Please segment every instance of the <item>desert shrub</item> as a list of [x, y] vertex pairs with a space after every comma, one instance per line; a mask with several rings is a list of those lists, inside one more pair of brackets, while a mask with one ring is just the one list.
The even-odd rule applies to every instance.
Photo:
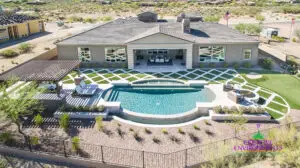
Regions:
[[209, 64], [210, 69], [211, 68], [215, 68], [216, 66], [216, 64], [212, 62], [210, 63]]
[[224, 62], [223, 66], [224, 68], [228, 68], [229, 66], [230, 65], [226, 62]]
[[161, 143], [160, 139], [156, 138], [158, 137], [153, 137], [152, 139], [154, 143], [158, 144]]
[[282, 37], [276, 36], [272, 36], [272, 39], [277, 41], [280, 42], [285, 42], [285, 39]]
[[182, 134], [186, 134], [185, 133], [182, 129], [183, 128], [178, 128], [178, 133]]
[[39, 126], [43, 124], [43, 117], [39, 114], [38, 114], [34, 117], [34, 121], [35, 125]]
[[23, 43], [19, 45], [18, 49], [19, 49], [21, 53], [26, 53], [31, 52], [33, 47], [32, 46], [31, 44], [27, 43]]
[[169, 138], [170, 140], [176, 143], [180, 143], [181, 140], [175, 136], [174, 135], [170, 135]]
[[146, 134], [151, 134], [153, 132], [147, 128], [144, 129], [144, 130]]
[[204, 18], [204, 21], [207, 22], [213, 22], [218, 23], [221, 17], [216, 15], [212, 15], [214, 16], [208, 16]]
[[260, 21], [264, 21], [265, 19], [265, 17], [259, 14], [260, 15], [256, 15], [256, 20]]
[[67, 21], [71, 23], [76, 22], [83, 22], [83, 18], [81, 17], [76, 16], [72, 16], [68, 18], [67, 17]]
[[198, 125], [193, 125], [193, 128], [196, 130], [200, 130], [200, 127], [196, 126]]
[[238, 62], [234, 62], [233, 65], [232, 65], [234, 69], [238, 69], [240, 66]]
[[133, 128], [129, 128], [129, 131], [133, 132], [135, 130]]
[[296, 38], [292, 38], [292, 42], [297, 42], [297, 39]]
[[134, 137], [136, 141], [140, 142], [144, 140], [143, 139], [139, 134], [138, 132], [134, 132], [133, 137]]
[[162, 133], [164, 134], [168, 134], [168, 131], [166, 129], [162, 129]]
[[200, 63], [199, 66], [199, 68], [204, 68], [204, 64], [202, 63]]
[[97, 129], [98, 130], [102, 130], [103, 128], [103, 118], [100, 116], [99, 116], [95, 118]]
[[35, 136], [31, 136], [33, 137], [30, 137], [30, 141], [31, 145], [38, 145], [39, 143], [39, 137]]
[[296, 5], [295, 6], [287, 5], [286, 6], [282, 6], [281, 9], [282, 12], [285, 13], [299, 14], [300, 12], [300, 7]]
[[193, 133], [188, 133], [189, 136], [191, 140], [195, 143], [199, 143], [200, 141], [199, 137], [198, 137]]
[[84, 18], [83, 21], [85, 23], [94, 23], [98, 20], [91, 18]]
[[209, 121], [205, 119], [204, 122], [206, 125], [212, 125]]
[[69, 122], [70, 118], [69, 114], [65, 113], [64, 114], [60, 116], [59, 123], [60, 127], [62, 128], [66, 131], [67, 130], [69, 126]]
[[218, 105], [220, 106], [215, 106], [213, 109], [214, 112], [220, 114], [218, 113], [223, 113], [222, 109], [223, 111], [222, 106]]
[[103, 17], [98, 20], [105, 22], [108, 22], [114, 19], [110, 16], [103, 16]]
[[71, 140], [72, 142], [72, 149], [73, 151], [78, 152], [80, 148], [80, 138], [78, 136], [74, 136], [74, 138], [73, 136]]
[[243, 65], [244, 68], [251, 68], [252, 66], [251, 62], [244, 62]]
[[273, 60], [270, 58], [261, 58], [263, 59], [259, 59], [259, 64], [262, 68], [266, 69], [271, 70], [273, 65]]
[[235, 29], [244, 34], [255, 35], [259, 35], [262, 30], [262, 26], [258, 24], [249, 24], [239, 23], [241, 24], [237, 24], [235, 27]]
[[99, 112], [103, 112], [105, 110], [105, 106], [104, 105], [100, 105], [98, 108], [98, 110]]
[[19, 55], [18, 52], [15, 51], [11, 49], [6, 49], [8, 50], [5, 50], [2, 52], [0, 54], [1, 55], [5, 57], [14, 57]]

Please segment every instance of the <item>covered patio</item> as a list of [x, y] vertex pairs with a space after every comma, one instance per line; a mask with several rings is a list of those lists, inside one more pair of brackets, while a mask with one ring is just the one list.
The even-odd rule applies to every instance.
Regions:
[[155, 44], [128, 44], [127, 47], [128, 65], [129, 69], [135, 69], [143, 72], [147, 72], [151, 70], [156, 69], [162, 72], [178, 71], [192, 68], [192, 44], [178, 44], [174, 43], [168, 44]]
[[52, 90], [56, 90], [59, 95], [60, 89], [59, 84], [59, 80], [60, 81], [73, 70], [76, 68], [79, 68], [80, 62], [79, 60], [33, 60], [28, 62], [27, 62], [16, 67], [10, 70], [5, 72], [0, 75], [0, 81], [16, 80], [28, 82], [29, 81], [35, 81], [42, 85], [48, 89]]

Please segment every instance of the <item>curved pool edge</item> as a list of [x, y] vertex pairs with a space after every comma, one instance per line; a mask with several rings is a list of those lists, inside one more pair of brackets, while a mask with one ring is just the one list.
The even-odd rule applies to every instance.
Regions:
[[122, 119], [128, 120], [139, 123], [148, 124], [164, 125], [173, 124], [184, 123], [189, 121], [194, 120], [200, 117], [204, 117], [209, 115], [208, 110], [215, 106], [215, 104], [213, 103], [209, 103], [197, 102], [195, 108], [189, 111], [177, 114], [164, 115], [144, 114], [127, 110], [128, 109], [122, 109], [122, 110], [120, 117], [124, 118]]
[[206, 120], [212, 118], [209, 116], [205, 116], [198, 118], [197, 118], [193, 120], [182, 123], [172, 124], [166, 124], [162, 125], [161, 123], [161, 125], [157, 124], [149, 124], [141, 123], [124, 119], [118, 116], [114, 115], [112, 118], [117, 121], [120, 122], [127, 124], [141, 127], [158, 128], [168, 128], [177, 127], [181, 127], [193, 124], [203, 120]]

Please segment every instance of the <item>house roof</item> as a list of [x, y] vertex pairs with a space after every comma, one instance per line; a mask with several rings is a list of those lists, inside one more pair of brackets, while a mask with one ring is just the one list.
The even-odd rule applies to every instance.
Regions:
[[252, 37], [242, 34], [239, 32], [224, 25], [219, 24], [215, 23], [197, 22], [190, 22], [191, 32], [189, 33], [183, 33], [182, 28], [182, 24], [177, 22], [173, 23], [169, 22], [162, 22], [146, 23], [139, 21], [136, 17], [131, 17], [126, 19], [118, 19], [113, 21], [96, 27], [92, 29], [74, 36], [68, 38], [56, 44], [59, 45], [80, 45], [99, 44], [122, 45], [138, 39], [152, 35], [157, 33], [161, 33], [195, 43], [205, 44], [224, 43], [258, 43], [258, 41]]
[[21, 81], [59, 81], [80, 64], [80, 60], [34, 60], [28, 62], [24, 64], [22, 64], [8, 71], [7, 71], [0, 75], [0, 81], [11, 80], [9, 79], [16, 78]]
[[11, 15], [4, 14], [0, 14], [0, 25], [2, 26], [11, 24], [22, 23], [30, 20], [34, 20], [39, 19], [39, 17], [26, 15], [16, 14], [9, 14]]

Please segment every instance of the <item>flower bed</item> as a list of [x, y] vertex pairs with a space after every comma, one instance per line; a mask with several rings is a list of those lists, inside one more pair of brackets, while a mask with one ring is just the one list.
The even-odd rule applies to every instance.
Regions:
[[76, 106], [70, 107], [71, 106], [67, 107], [64, 106], [60, 108], [54, 113], [54, 117], [56, 118], [60, 118], [60, 116], [64, 114], [68, 114], [70, 118], [77, 119], [92, 119], [97, 117], [100, 116], [104, 118], [107, 118], [109, 112], [108, 111], [105, 107], [101, 105], [102, 106], [90, 106], [92, 107], [86, 106], [82, 106], [74, 107]]
[[236, 118], [240, 118], [244, 117], [245, 118], [249, 121], [267, 121], [271, 120], [271, 116], [267, 113], [265, 109], [258, 107], [259, 108], [249, 107], [242, 107], [236, 108], [238, 107], [234, 107], [228, 108], [230, 107], [224, 107], [218, 106], [214, 108], [212, 109], [214, 110], [209, 110], [209, 114], [210, 114], [212, 120], [219, 121], [230, 121]]

